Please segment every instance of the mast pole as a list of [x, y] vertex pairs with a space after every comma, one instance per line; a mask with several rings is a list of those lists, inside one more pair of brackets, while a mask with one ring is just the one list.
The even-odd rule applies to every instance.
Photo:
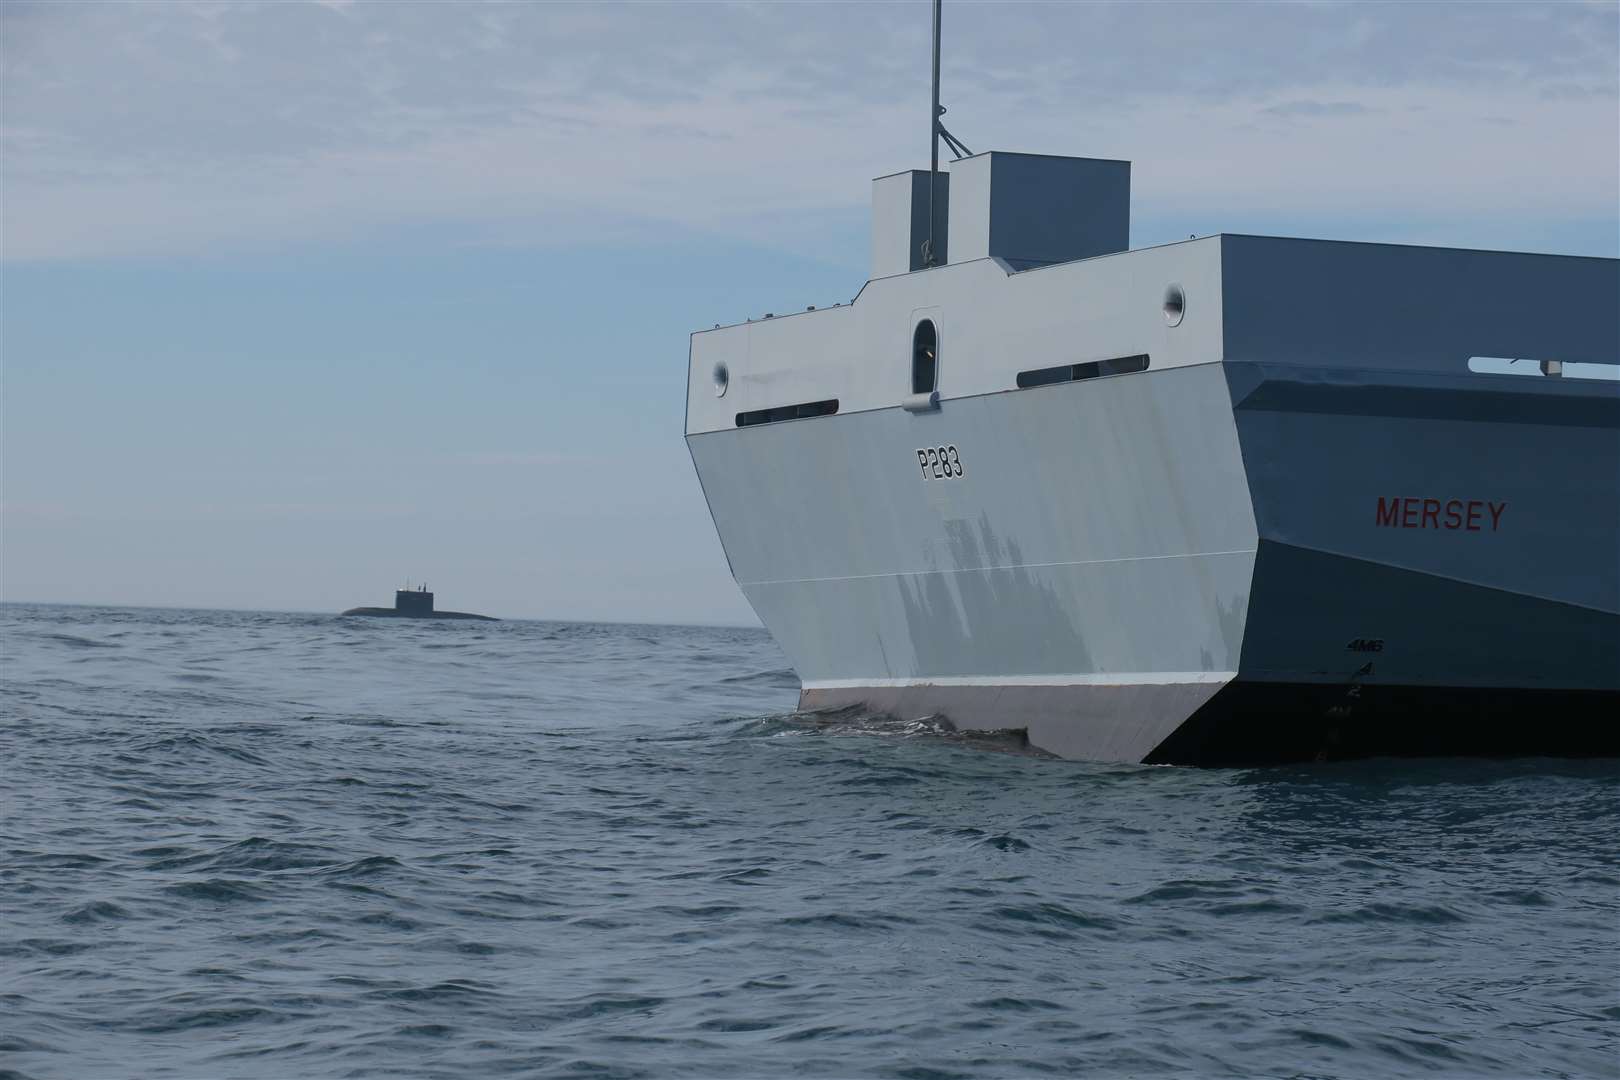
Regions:
[[930, 118], [930, 134], [931, 158], [929, 192], [929, 221], [928, 240], [923, 260], [925, 268], [936, 264], [936, 200], [939, 172], [940, 65], [942, 0], [934, 0], [933, 10], [932, 88]]

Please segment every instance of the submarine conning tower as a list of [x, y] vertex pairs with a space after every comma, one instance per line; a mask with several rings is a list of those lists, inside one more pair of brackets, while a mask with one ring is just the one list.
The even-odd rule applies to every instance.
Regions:
[[395, 590], [395, 610], [401, 614], [417, 616], [428, 616], [434, 613], [434, 594], [423, 585], [415, 588], [407, 587]]
[[872, 197], [872, 279], [878, 279], [947, 264], [997, 257], [1016, 271], [1126, 251], [1129, 246], [1131, 164], [1127, 161], [993, 151], [957, 159], [946, 173], [914, 169], [874, 179]]

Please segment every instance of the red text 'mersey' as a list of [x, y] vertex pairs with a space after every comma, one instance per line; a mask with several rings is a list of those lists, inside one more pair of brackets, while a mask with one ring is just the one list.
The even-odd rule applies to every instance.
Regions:
[[1484, 500], [1442, 499], [1411, 497], [1382, 498], [1377, 499], [1376, 526], [1411, 529], [1436, 529], [1474, 531], [1498, 531], [1507, 503]]

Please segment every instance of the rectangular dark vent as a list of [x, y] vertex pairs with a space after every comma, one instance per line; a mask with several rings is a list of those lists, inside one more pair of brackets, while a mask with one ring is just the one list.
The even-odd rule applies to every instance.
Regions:
[[736, 425], [740, 427], [835, 414], [840, 406], [837, 399], [819, 401], [783, 406], [747, 412], [736, 413]]
[[1150, 359], [1147, 353], [1129, 356], [1020, 372], [1017, 376], [1017, 386], [1021, 389], [1107, 376], [1139, 372], [1148, 369]]

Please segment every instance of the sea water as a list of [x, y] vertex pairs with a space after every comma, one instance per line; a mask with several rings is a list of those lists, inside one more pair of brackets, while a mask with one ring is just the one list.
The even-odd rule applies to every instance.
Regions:
[[1030, 754], [1012, 737], [963, 737], [928, 719], [794, 714], [797, 679], [762, 630], [531, 622], [416, 622], [313, 615], [6, 605], [0, 608], [0, 1074], [13, 1077], [404, 1077], [1613, 1076], [1620, 1067], [1620, 764], [1551, 760], [1395, 760], [1236, 771], [1084, 764]]

